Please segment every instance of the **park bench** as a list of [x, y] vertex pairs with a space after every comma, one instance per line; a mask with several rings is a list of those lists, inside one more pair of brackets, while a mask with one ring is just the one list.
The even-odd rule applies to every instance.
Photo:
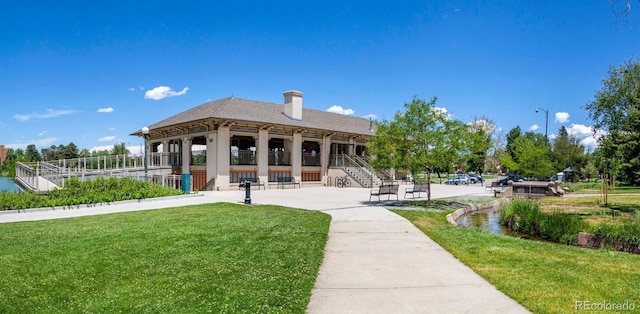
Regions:
[[417, 193], [419, 198], [421, 192], [428, 192], [428, 186], [425, 182], [425, 184], [414, 184], [413, 187], [409, 188], [405, 188], [405, 192], [404, 197], [405, 199], [407, 196], [407, 194], [411, 194], [413, 199], [414, 197], [415, 199], [415, 194]]
[[296, 181], [294, 177], [279, 177], [276, 179], [277, 183], [277, 188], [279, 188], [282, 186], [283, 190], [286, 184], [287, 185], [292, 185], [295, 189], [295, 185], [298, 185], [299, 189], [301, 187], [299, 181]]
[[257, 185], [258, 189], [259, 190], [261, 186], [263, 190], [267, 190], [266, 189], [264, 182], [261, 182], [259, 178], [252, 177], [250, 178], [243, 178], [239, 180], [241, 184], [239, 184], [239, 189], [243, 189], [244, 188], [244, 184], [241, 183], [246, 182], [250, 182], [251, 184], [251, 188], [252, 188]]
[[398, 199], [398, 195], [399, 185], [382, 185], [377, 189], [375, 189], [370, 191], [370, 195], [369, 202], [371, 202], [372, 195], [373, 196], [377, 196], [378, 198], [378, 202], [380, 202], [380, 196], [383, 195], [387, 195], [389, 201], [391, 195], [396, 195], [397, 200]]
[[499, 182], [498, 181], [494, 181], [489, 185], [485, 185], [485, 190], [490, 189], [488, 190], [493, 190], [498, 188], [503, 189], [503, 185]]

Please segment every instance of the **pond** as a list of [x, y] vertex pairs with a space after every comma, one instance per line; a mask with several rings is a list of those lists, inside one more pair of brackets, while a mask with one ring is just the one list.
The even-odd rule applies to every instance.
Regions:
[[19, 192], [20, 190], [16, 184], [14, 182], [12, 178], [8, 177], [0, 177], [0, 192], [4, 191], [15, 192]]
[[456, 221], [458, 225], [466, 227], [478, 228], [481, 229], [486, 230], [495, 234], [510, 234], [508, 229], [500, 225], [500, 210], [499, 205], [495, 207], [491, 208], [466, 215], [462, 216]]

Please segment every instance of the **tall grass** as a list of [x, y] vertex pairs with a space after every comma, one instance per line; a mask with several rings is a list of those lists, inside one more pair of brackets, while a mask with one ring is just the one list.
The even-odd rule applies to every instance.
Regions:
[[589, 230], [589, 225], [579, 218], [562, 214], [557, 211], [550, 215], [540, 212], [539, 202], [525, 199], [514, 199], [512, 202], [502, 205], [500, 220], [501, 224], [510, 228], [511, 230], [547, 240], [564, 244], [575, 245], [577, 242], [578, 232]]
[[605, 224], [598, 225], [595, 231], [595, 236], [599, 239], [604, 240], [605, 246], [617, 250], [631, 253], [640, 254], [640, 220], [634, 221], [636, 222], [617, 225]]

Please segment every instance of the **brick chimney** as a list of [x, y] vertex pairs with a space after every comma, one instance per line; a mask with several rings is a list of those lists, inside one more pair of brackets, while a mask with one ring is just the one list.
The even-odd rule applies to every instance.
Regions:
[[283, 93], [284, 97], [284, 105], [285, 107], [284, 112], [286, 116], [294, 120], [302, 120], [302, 99], [303, 93], [299, 91], [291, 90]]

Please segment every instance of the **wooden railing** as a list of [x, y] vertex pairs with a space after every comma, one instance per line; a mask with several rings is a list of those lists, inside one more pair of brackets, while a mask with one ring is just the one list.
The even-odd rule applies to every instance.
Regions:
[[277, 182], [278, 180], [278, 178], [287, 177], [291, 177], [291, 172], [288, 170], [270, 170], [268, 176], [268, 181], [271, 182]]
[[195, 191], [196, 190], [203, 190], [207, 183], [207, 171], [205, 170], [190, 170], [192, 185]]
[[255, 170], [230, 170], [229, 174], [231, 175], [229, 177], [230, 183], [239, 183], [242, 179], [247, 178], [256, 178], [257, 174]]
[[301, 180], [304, 182], [310, 182], [321, 181], [322, 178], [320, 170], [303, 170]]

